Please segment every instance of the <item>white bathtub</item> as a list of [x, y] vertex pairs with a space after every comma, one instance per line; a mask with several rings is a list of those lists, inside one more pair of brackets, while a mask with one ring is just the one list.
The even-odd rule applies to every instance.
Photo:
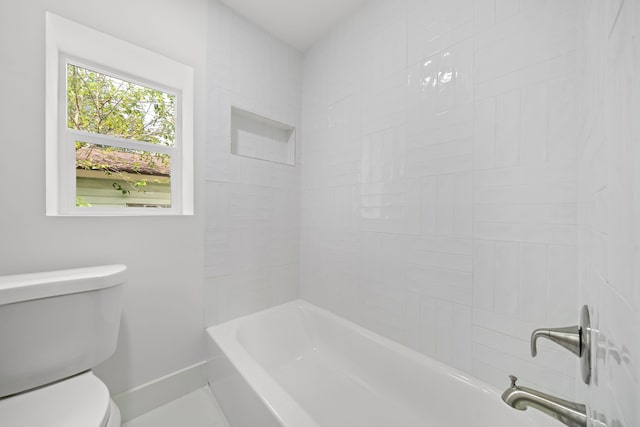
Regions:
[[[499, 391], [440, 363], [303, 301], [295, 301], [271, 309], [208, 328], [208, 371], [209, 383], [232, 427], [456, 427], [477, 426], [508, 427], [559, 426], [558, 422], [531, 410], [521, 412], [508, 407], [500, 399]], [[509, 381], [505, 375], [505, 389]]]

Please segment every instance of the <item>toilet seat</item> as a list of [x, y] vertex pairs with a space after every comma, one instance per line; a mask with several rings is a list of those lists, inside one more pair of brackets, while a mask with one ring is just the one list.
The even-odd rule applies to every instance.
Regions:
[[0, 418], [3, 427], [108, 427], [119, 424], [114, 424], [110, 416], [112, 403], [107, 386], [89, 371], [59, 382], [0, 400]]

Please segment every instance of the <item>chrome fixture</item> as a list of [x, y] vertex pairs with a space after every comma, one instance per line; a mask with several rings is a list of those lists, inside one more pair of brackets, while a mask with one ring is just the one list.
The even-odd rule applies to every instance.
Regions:
[[569, 427], [587, 427], [586, 405], [577, 403], [558, 398], [526, 387], [521, 387], [516, 384], [517, 378], [510, 374], [511, 385], [502, 395], [502, 399], [505, 403], [514, 408], [520, 410], [525, 410], [530, 406], [558, 420]]
[[581, 342], [581, 332], [579, 326], [570, 326], [572, 327], [554, 328], [542, 328], [534, 330], [531, 336], [531, 353], [532, 357], [537, 357], [537, 348], [536, 343], [537, 339], [541, 337], [546, 338], [565, 348], [573, 353], [577, 356], [580, 357], [582, 353]]
[[559, 328], [543, 328], [534, 330], [531, 336], [531, 354], [534, 358], [537, 354], [537, 339], [542, 337], [550, 340], [570, 351], [581, 359], [581, 370], [582, 378], [585, 384], [589, 384], [591, 375], [591, 329], [589, 311], [586, 305], [582, 307], [579, 325]]

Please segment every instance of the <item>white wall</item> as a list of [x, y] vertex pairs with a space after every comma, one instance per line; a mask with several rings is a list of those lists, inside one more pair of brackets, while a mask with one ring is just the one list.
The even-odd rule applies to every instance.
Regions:
[[615, 2], [585, 1], [581, 7], [581, 44], [579, 69], [584, 70], [580, 80], [581, 120], [580, 124], [579, 201], [579, 262], [581, 298], [594, 308], [593, 318], [596, 340], [594, 387], [580, 394], [602, 422], [610, 426], [640, 426], [640, 335], [637, 328], [640, 323], [639, 245], [640, 215], [638, 202], [640, 198], [639, 133], [640, 92], [638, 75], [640, 52], [637, 40], [639, 7], [637, 1]]
[[[640, 223], [640, 175], [638, 142], [639, 50], [636, 39], [640, 11], [636, 1], [618, 2], [456, 0], [452, 2], [375, 0], [310, 50], [304, 62], [302, 237], [301, 296], [502, 388], [508, 384], [506, 374], [517, 374], [525, 384], [588, 403], [595, 418], [608, 425], [637, 425], [639, 419], [640, 295], [637, 272]], [[587, 302], [592, 310], [597, 345], [592, 386], [586, 387], [579, 377], [575, 356], [546, 343], [535, 360], [529, 356], [529, 334], [536, 327], [576, 324], [580, 307]]]
[[577, 1], [476, 1], [374, 0], [306, 53], [304, 66], [301, 296], [501, 388], [508, 386], [508, 373], [518, 375], [525, 383], [567, 397], [574, 396], [576, 362], [571, 354], [546, 343], [534, 360], [529, 353], [529, 334], [536, 327], [577, 324], [581, 302], [577, 297], [577, 176], [576, 101]]
[[543, 342], [536, 358], [530, 356], [529, 337], [534, 328], [577, 325], [582, 301], [578, 298], [577, 265], [577, 168], [577, 115], [576, 98], [577, 2], [571, 0], [552, 2], [535, 0], [521, 3], [497, 1], [493, 10], [490, 2], [477, 1], [475, 19], [475, 94], [474, 191], [473, 374], [503, 388], [506, 384], [505, 373], [513, 373], [527, 383], [556, 395], [570, 397], [574, 395], [577, 358], [560, 348]]
[[232, 105], [277, 121], [300, 128], [302, 65], [302, 55], [266, 33], [219, 2], [211, 1], [209, 6], [207, 115], [206, 194], [207, 212], [205, 238], [205, 325], [211, 325], [297, 298], [299, 277], [300, 179], [299, 149], [295, 167], [230, 154], [231, 127], [230, 110]]
[[0, 275], [112, 263], [125, 263], [129, 268], [129, 279], [125, 293], [125, 304], [118, 348], [114, 357], [95, 370], [106, 382], [112, 393], [121, 392], [203, 360], [202, 304], [203, 284], [203, 191], [204, 161], [198, 160], [196, 166], [196, 215], [192, 217], [80, 218], [45, 217], [44, 184], [44, 79], [45, 9], [70, 19], [168, 56], [191, 66], [195, 73], [196, 95], [195, 117], [196, 159], [202, 159], [204, 153], [206, 5], [205, 0], [192, 0], [188, 5], [178, 0], [103, 1], [69, 0], [63, 1], [36, 0], [26, 2], [6, 1], [0, 2], [0, 53], [2, 61], [0, 85], [3, 101], [0, 105], [0, 139], [3, 150], [0, 159], [0, 175], [4, 194], [0, 216]]

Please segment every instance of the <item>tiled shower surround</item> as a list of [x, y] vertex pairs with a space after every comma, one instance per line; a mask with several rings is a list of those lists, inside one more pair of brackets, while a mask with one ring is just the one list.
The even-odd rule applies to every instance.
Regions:
[[[629, 266], [640, 263], [631, 242], [640, 242], [630, 215], [640, 173], [629, 148], [638, 133], [634, 122], [631, 77], [636, 59], [631, 37], [635, 34], [636, 2], [631, 0], [449, 0], [372, 0], [302, 56], [267, 36], [219, 4], [211, 2], [209, 46], [209, 118], [207, 166], [207, 245], [206, 322], [210, 325], [300, 296], [502, 389], [509, 385], [507, 374], [516, 374], [524, 384], [567, 398], [584, 401], [610, 425], [637, 426], [639, 341], [638, 282]], [[231, 104], [299, 127], [296, 168], [232, 156], [228, 152], [228, 108]], [[529, 355], [529, 335], [534, 328], [576, 325], [581, 305], [591, 305], [598, 334], [597, 371], [590, 389], [581, 383], [575, 356], [544, 341], [535, 359]]]
[[303, 104], [302, 259], [301, 296], [499, 387], [507, 387], [510, 372], [534, 386], [565, 396], [574, 396], [576, 361], [572, 355], [547, 344], [535, 359], [529, 356], [528, 335], [536, 327], [576, 324], [580, 306], [577, 275], [577, 86], [578, 10], [576, 2], [458, 1], [376, 1], [338, 28], [309, 52], [305, 58]]
[[[231, 105], [292, 126], [301, 128], [302, 55], [262, 31], [227, 7], [214, 0], [209, 5], [208, 66], [208, 117], [206, 175], [207, 214], [205, 244], [205, 327], [293, 299], [299, 296], [300, 168], [230, 154], [231, 124]], [[300, 153], [298, 149], [296, 163], [300, 164]]]
[[594, 387], [579, 388], [580, 398], [588, 402], [596, 417], [606, 426], [640, 426], [640, 331], [640, 288], [638, 278], [640, 263], [638, 256], [640, 237], [640, 166], [639, 115], [640, 111], [639, 54], [637, 37], [640, 7], [636, 1], [587, 1], [582, 7], [579, 70], [585, 70], [580, 81], [579, 192], [579, 269], [582, 300], [593, 307], [594, 326], [598, 331], [597, 336]]

